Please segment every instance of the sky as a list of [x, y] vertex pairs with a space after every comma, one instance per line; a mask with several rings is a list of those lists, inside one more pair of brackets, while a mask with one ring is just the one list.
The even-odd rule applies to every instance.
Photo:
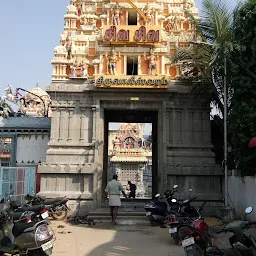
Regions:
[[[50, 63], [54, 55], [54, 47], [59, 45], [59, 39], [64, 27], [64, 16], [66, 12], [66, 7], [71, 0], [45, 0], [41, 1], [33, 0], [12, 0], [4, 1], [2, 0], [0, 10], [0, 22], [1, 34], [0, 47], [1, 51], [0, 74], [0, 96], [4, 96], [4, 90], [10, 83], [13, 89], [18, 88], [23, 88], [29, 90], [36, 86], [37, 81], [42, 89], [51, 82], [52, 67]], [[196, 6], [201, 9], [201, 0], [196, 0]], [[232, 2], [236, 1], [226, 0]]]

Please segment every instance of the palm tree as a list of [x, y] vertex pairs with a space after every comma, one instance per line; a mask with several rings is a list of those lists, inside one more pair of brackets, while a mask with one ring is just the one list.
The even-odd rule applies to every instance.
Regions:
[[198, 45], [191, 45], [187, 48], [180, 48], [176, 49], [176, 53], [171, 57], [171, 62], [176, 63], [187, 60], [191, 61], [194, 65], [195, 69], [199, 71], [201, 75], [201, 81], [200, 86], [195, 86], [195, 92], [199, 93], [212, 92], [212, 100], [223, 114], [223, 63], [223, 59], [227, 56], [227, 52], [231, 51], [234, 46], [231, 41], [233, 17], [232, 13], [226, 4], [220, 0], [203, 0], [202, 6], [203, 6], [201, 18], [198, 22], [190, 13], [186, 13], [190, 18], [195, 30], [195, 37], [206, 43]]

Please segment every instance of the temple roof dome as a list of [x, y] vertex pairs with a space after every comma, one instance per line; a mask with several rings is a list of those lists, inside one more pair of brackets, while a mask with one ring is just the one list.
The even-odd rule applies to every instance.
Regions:
[[68, 5], [66, 9], [68, 14], [73, 14], [71, 13], [76, 14], [77, 12], [77, 7], [71, 4], [72, 5]]
[[[30, 89], [30, 93], [26, 93], [24, 96], [25, 100], [28, 101], [28, 100], [32, 101], [36, 101], [41, 102], [41, 100], [36, 96], [35, 95], [39, 95], [38, 96], [43, 98], [44, 101], [50, 101], [50, 97], [48, 93], [39, 87], [37, 83], [37, 86], [31, 90]], [[34, 95], [32, 94], [36, 94]]]
[[57, 54], [64, 54], [65, 55], [66, 54], [66, 50], [65, 46], [61, 45], [57, 46], [54, 48], [54, 53]]

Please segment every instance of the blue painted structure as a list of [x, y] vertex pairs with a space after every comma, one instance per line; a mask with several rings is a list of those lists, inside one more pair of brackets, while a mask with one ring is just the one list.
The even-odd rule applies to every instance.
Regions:
[[35, 195], [36, 193], [36, 168], [34, 167], [1, 167], [0, 170], [0, 198], [8, 198], [11, 194], [14, 198], [14, 199], [22, 203], [24, 201], [24, 197], [26, 194]]

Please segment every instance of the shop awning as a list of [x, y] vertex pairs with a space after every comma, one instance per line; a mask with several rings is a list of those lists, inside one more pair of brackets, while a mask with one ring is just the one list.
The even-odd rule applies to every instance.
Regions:
[[113, 162], [135, 162], [144, 163], [148, 162], [148, 159], [146, 157], [142, 156], [113, 156], [110, 161]]

